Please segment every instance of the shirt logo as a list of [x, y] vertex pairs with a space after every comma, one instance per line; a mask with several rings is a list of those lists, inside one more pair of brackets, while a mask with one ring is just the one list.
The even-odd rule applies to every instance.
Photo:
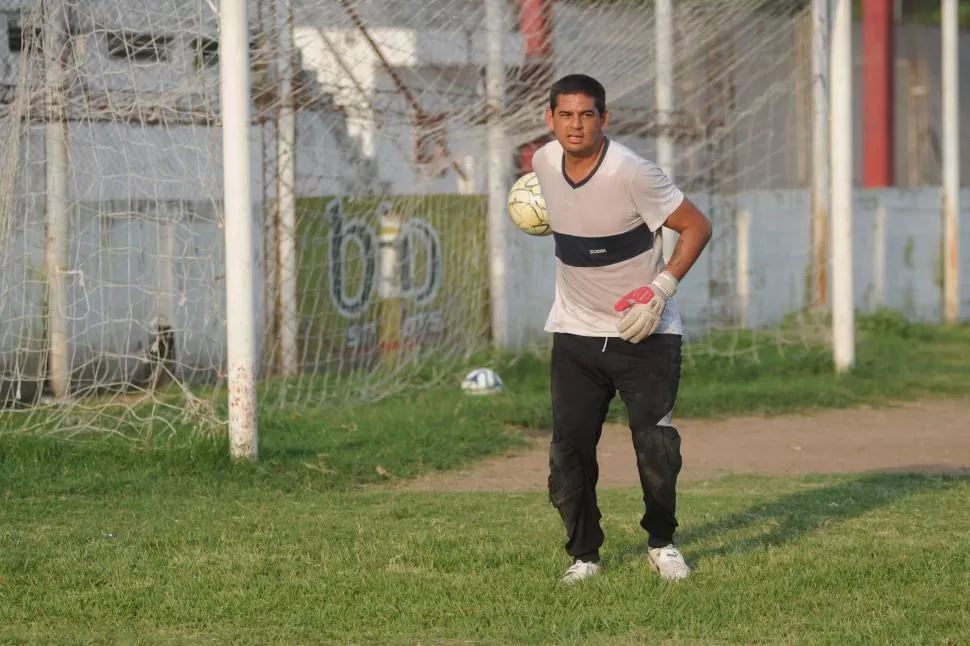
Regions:
[[602, 254], [607, 252], [607, 249], [603, 248], [599, 248], [601, 249], [591, 249], [589, 250], [589, 254], [593, 255], [598, 254]]

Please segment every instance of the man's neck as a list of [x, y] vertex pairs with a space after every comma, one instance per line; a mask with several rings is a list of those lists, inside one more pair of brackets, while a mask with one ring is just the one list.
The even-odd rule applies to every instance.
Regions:
[[605, 141], [605, 137], [601, 137], [599, 144], [592, 153], [584, 155], [577, 155], [564, 151], [564, 158], [566, 170], [568, 174], [572, 179], [576, 180], [584, 178], [596, 165], [603, 152]]

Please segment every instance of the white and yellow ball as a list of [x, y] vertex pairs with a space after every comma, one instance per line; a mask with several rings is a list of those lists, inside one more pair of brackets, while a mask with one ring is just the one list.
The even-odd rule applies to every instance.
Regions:
[[546, 236], [553, 232], [549, 225], [548, 212], [538, 179], [535, 172], [529, 172], [516, 180], [510, 190], [508, 198], [508, 212], [512, 221], [520, 231], [533, 236]]

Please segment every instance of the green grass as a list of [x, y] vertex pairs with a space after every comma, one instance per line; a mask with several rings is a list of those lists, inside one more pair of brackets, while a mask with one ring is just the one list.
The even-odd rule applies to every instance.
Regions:
[[[27, 643], [645, 643], [964, 643], [970, 640], [970, 529], [970, 477], [891, 474], [774, 479], [746, 477], [685, 484], [681, 489], [679, 541], [696, 571], [690, 581], [665, 586], [643, 565], [639, 490], [602, 491], [608, 576], [568, 592], [554, 585], [565, 565], [560, 524], [544, 492], [509, 494], [419, 494], [368, 485], [458, 466], [524, 445], [514, 427], [548, 428], [548, 360], [540, 354], [475, 359], [496, 366], [509, 386], [505, 394], [482, 398], [463, 396], [452, 383], [362, 406], [260, 411], [260, 462], [235, 464], [228, 460], [224, 435], [199, 433], [177, 419], [169, 429], [130, 443], [123, 435], [62, 437], [17, 432], [16, 415], [5, 413], [0, 438], [0, 642]], [[867, 403], [880, 405], [915, 398], [965, 396], [970, 390], [970, 329], [911, 325], [889, 312], [859, 319], [857, 369], [836, 378], [826, 348], [773, 345], [771, 336], [716, 338], [692, 346], [685, 367], [678, 415], [691, 417], [788, 412]]]
[[888, 311], [859, 316], [857, 323], [856, 366], [845, 375], [834, 371], [831, 349], [801, 344], [786, 348], [773, 347], [770, 337], [762, 338], [757, 356], [741, 351], [696, 357], [686, 362], [678, 414], [684, 417], [715, 417], [733, 414], [806, 412], [826, 408], [884, 404], [921, 398], [964, 397], [970, 392], [970, 327], [942, 327], [908, 323], [897, 314]]
[[[921, 398], [966, 397], [970, 390], [970, 327], [940, 327], [908, 323], [889, 311], [858, 318], [856, 366], [847, 374], [836, 374], [829, 347], [804, 344], [784, 346], [775, 343], [773, 334], [756, 337], [749, 334], [698, 342], [686, 349], [680, 392], [675, 414], [681, 418], [709, 418], [733, 415], [799, 413], [827, 408], [866, 405], [877, 406]], [[498, 361], [494, 364], [509, 387], [509, 394], [495, 400], [508, 422], [531, 426], [548, 426], [551, 421], [548, 411], [548, 361], [532, 356], [509, 362]], [[622, 420], [626, 415], [617, 397], [611, 410], [611, 419]]]
[[639, 493], [629, 489], [603, 492], [606, 577], [565, 590], [555, 584], [565, 565], [559, 522], [543, 494], [412, 494], [378, 491], [337, 494], [263, 479], [252, 481], [202, 469], [173, 482], [123, 477], [123, 465], [102, 464], [101, 487], [66, 474], [22, 490], [6, 476], [0, 492], [0, 641], [39, 643], [424, 643], [529, 644], [686, 643], [965, 643], [969, 639], [970, 543], [965, 521], [970, 499], [970, 478], [904, 475], [789, 479], [733, 478], [681, 488], [681, 544], [695, 571], [688, 581], [666, 586], [644, 566]]
[[[801, 342], [782, 344], [777, 340], [798, 338], [798, 333], [777, 330], [714, 336], [685, 346], [681, 386], [676, 412], [678, 418], [713, 418], [733, 415], [801, 413], [828, 408], [864, 405], [881, 406], [908, 400], [966, 396], [970, 391], [970, 327], [944, 327], [906, 322], [898, 313], [884, 311], [858, 316], [856, 366], [846, 374], [836, 374], [829, 346]], [[367, 405], [323, 413], [301, 412], [295, 424], [305, 415], [352, 415], [360, 427], [369, 426], [372, 415], [379, 426], [401, 416], [421, 424], [425, 415], [430, 416], [429, 424], [451, 425], [457, 435], [463, 434], [466, 422], [499, 438], [504, 424], [542, 429], [551, 426], [547, 351], [511, 355], [481, 354], [437, 377], [438, 386], [389, 398], [376, 407]], [[468, 398], [455, 387], [466, 370], [475, 366], [494, 367], [507, 385], [504, 394], [485, 398]], [[625, 420], [625, 412], [618, 397], [609, 413], [612, 420]], [[272, 420], [288, 419], [288, 414], [269, 413]], [[427, 374], [411, 376], [416, 381], [431, 380]]]
[[[316, 486], [347, 487], [392, 477], [407, 477], [429, 471], [454, 468], [475, 459], [524, 445], [521, 438], [509, 428], [549, 429], [551, 425], [548, 385], [548, 360], [545, 352], [516, 356], [479, 356], [434, 387], [395, 395], [375, 404], [338, 407], [264, 407], [260, 412], [260, 464], [252, 468], [258, 473], [276, 469], [296, 483], [312, 470], [317, 472]], [[698, 341], [685, 356], [677, 418], [723, 417], [736, 414], [777, 414], [862, 405], [882, 406], [906, 400], [966, 396], [970, 391], [970, 327], [935, 327], [907, 323], [895, 314], [885, 312], [859, 318], [857, 366], [847, 374], [835, 375], [829, 349], [802, 344], [786, 347], [773, 344], [770, 336]], [[145, 452], [146, 469], [159, 469], [156, 460], [177, 465], [205, 456], [208, 469], [225, 460], [225, 436], [208, 437], [190, 422], [180, 420], [178, 402], [157, 410], [154, 422], [143, 422], [149, 413], [120, 406], [106, 410], [93, 407], [98, 417], [73, 412], [72, 426], [98, 428], [115, 420], [119, 436], [137, 439], [133, 442], [97, 440], [90, 451], [129, 454], [128, 444]], [[495, 366], [507, 385], [505, 392], [491, 397], [468, 397], [456, 387], [465, 369], [475, 365]], [[22, 435], [17, 432], [25, 417], [21, 412], [0, 415], [0, 437]], [[617, 397], [609, 417], [622, 422], [626, 413]], [[50, 418], [46, 429], [67, 425], [64, 415]], [[157, 459], [147, 449], [164, 447]], [[32, 423], [43, 423], [42, 415], [29, 418]], [[120, 423], [112, 413], [128, 414]], [[226, 416], [218, 405], [215, 415]]]

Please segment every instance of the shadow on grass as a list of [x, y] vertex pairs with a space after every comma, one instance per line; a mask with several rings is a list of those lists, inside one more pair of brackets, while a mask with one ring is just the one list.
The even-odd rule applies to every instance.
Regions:
[[[970, 479], [965, 471], [957, 470], [932, 474], [915, 472], [916, 468], [902, 468], [889, 471], [868, 473], [838, 484], [806, 489], [755, 505], [742, 512], [698, 526], [682, 527], [675, 539], [692, 566], [708, 558], [744, 553], [785, 544], [894, 503], [909, 496], [925, 492], [946, 490]], [[645, 542], [633, 551], [638, 556], [645, 555], [647, 547]], [[917, 470], [927, 470], [924, 465]]]

